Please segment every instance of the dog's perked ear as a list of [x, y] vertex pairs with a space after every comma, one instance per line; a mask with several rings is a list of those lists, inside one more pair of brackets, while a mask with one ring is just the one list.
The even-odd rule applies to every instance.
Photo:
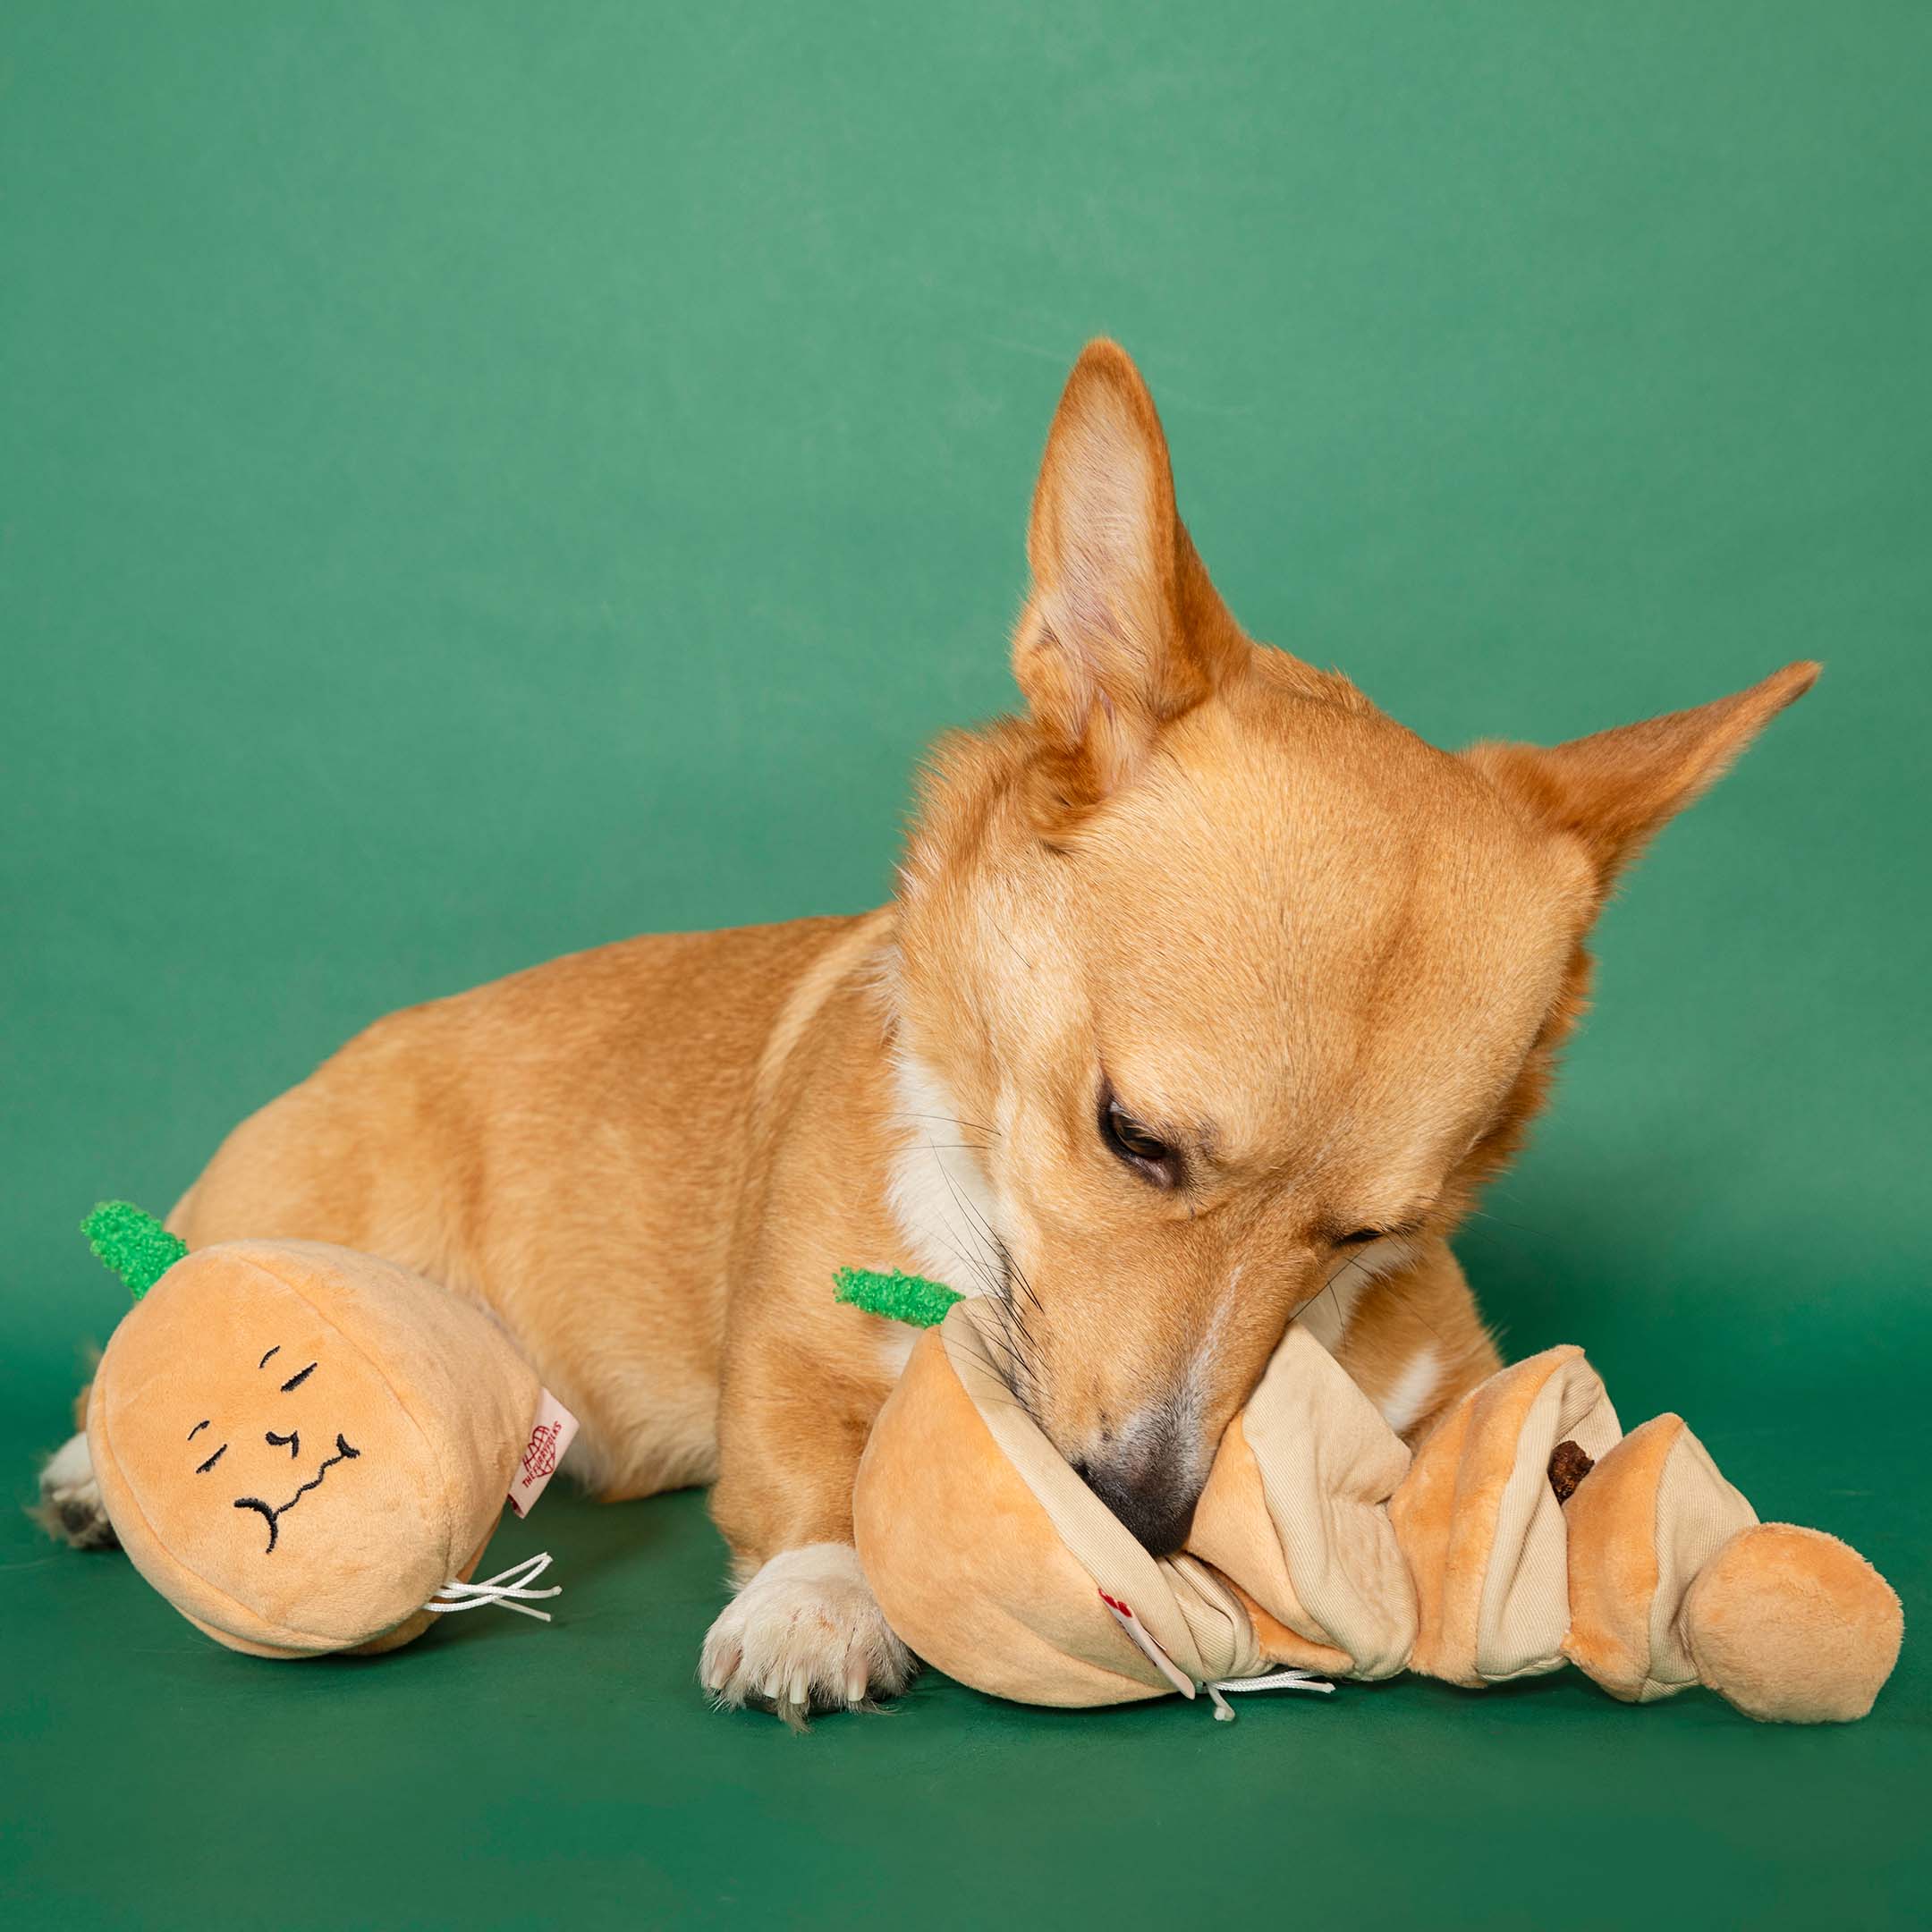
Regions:
[[1115, 343], [1097, 339], [1083, 351], [1068, 379], [1051, 428], [1032, 505], [1027, 545], [1033, 588], [1013, 640], [1013, 669], [1048, 754], [1058, 801], [1078, 812], [1126, 784], [1161, 725], [1199, 703], [1247, 647], [1215, 594], [1177, 514], [1167, 445], [1151, 397], [1131, 359]]
[[1594, 864], [1604, 894], [1658, 829], [1716, 781], [1775, 715], [1811, 688], [1822, 666], [1802, 660], [1735, 694], [1701, 706], [1548, 747], [1502, 742], [1479, 743], [1464, 754], [1499, 790], [1526, 807], [1546, 826], [1578, 838]]

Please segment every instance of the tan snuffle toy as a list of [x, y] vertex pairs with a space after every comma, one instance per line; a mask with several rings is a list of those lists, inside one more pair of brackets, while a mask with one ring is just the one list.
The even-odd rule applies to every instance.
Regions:
[[1500, 1371], [1466, 1396], [1412, 1456], [1319, 1342], [1292, 1324], [1250, 1399], [1224, 1435], [1183, 1552], [1156, 1559], [1111, 1515], [1013, 1398], [1002, 1372], [998, 1321], [987, 1304], [915, 1278], [844, 1271], [840, 1299], [928, 1328], [876, 1422], [856, 1480], [854, 1541], [888, 1623], [914, 1652], [971, 1687], [1017, 1700], [1075, 1707], [1205, 1690], [1224, 1717], [1228, 1690], [1329, 1688], [1322, 1678], [1384, 1679], [1408, 1669], [1473, 1688], [1575, 1665], [1619, 1699], [1648, 1703], [1702, 1682], [1755, 1719], [1797, 1723], [1846, 1721], [1865, 1716], [1894, 1665], [1903, 1631], [1899, 1599], [1863, 1556], [1822, 1531], [1761, 1521], [1680, 1418], [1664, 1414], [1625, 1436], [1598, 1377], [1577, 1347], [1556, 1347]]
[[114, 1333], [93, 1381], [86, 1425], [94, 1470], [114, 1533], [142, 1575], [189, 1620], [226, 1647], [275, 1658], [394, 1648], [419, 1635], [440, 1614], [492, 1603], [548, 1621], [534, 1603], [559, 1592], [533, 1587], [551, 1561], [546, 1552], [483, 1582], [470, 1581], [508, 1500], [521, 1515], [535, 1502], [577, 1427], [486, 1314], [416, 1274], [364, 1254], [315, 1241], [245, 1240], [191, 1252], [157, 1221], [125, 1203], [106, 1203], [82, 1224], [96, 1254], [124, 1280], [136, 1300]]

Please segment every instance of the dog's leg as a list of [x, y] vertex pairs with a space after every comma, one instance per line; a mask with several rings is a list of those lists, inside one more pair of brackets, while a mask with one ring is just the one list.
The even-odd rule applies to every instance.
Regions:
[[[860, 1568], [852, 1538], [852, 1494], [857, 1466], [880, 1392], [832, 1385], [796, 1360], [728, 1379], [720, 1429], [721, 1477], [712, 1495], [712, 1511], [732, 1547], [737, 1593], [712, 1626], [701, 1650], [699, 1674], [704, 1688], [723, 1706], [760, 1705], [797, 1727], [811, 1710], [861, 1707], [902, 1690], [916, 1668], [911, 1652], [890, 1630]], [[817, 1388], [818, 1398], [808, 1402], [787, 1393], [788, 1384]]]
[[[38, 1474], [39, 1502], [32, 1513], [47, 1531], [78, 1549], [103, 1549], [115, 1547], [117, 1541], [95, 1479], [87, 1436], [78, 1432], [50, 1457]], [[78, 1415], [84, 1416], [86, 1395], [84, 1389], [76, 1404]]]

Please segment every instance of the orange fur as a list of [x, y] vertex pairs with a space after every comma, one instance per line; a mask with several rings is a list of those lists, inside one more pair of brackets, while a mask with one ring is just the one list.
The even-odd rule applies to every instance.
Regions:
[[[994, 1207], [973, 1287], [1009, 1294], [1015, 1393], [1103, 1492], [1185, 1513], [1219, 1437], [1291, 1318], [1327, 1306], [1340, 1358], [1378, 1400], [1427, 1367], [1405, 1428], [1413, 1440], [1497, 1362], [1445, 1238], [1540, 1106], [1553, 1055], [1582, 1006], [1588, 928], [1621, 864], [1816, 674], [1797, 665], [1732, 699], [1565, 747], [1438, 751], [1382, 714], [1345, 679], [1250, 641], [1220, 601], [1178, 517], [1158, 417], [1125, 353], [1097, 343], [1075, 366], [1047, 444], [1028, 538], [1034, 587], [1013, 646], [1027, 712], [936, 750], [895, 902], [865, 918], [625, 941], [384, 1020], [233, 1132], [174, 1216], [191, 1246], [239, 1235], [322, 1237], [393, 1257], [491, 1305], [582, 1424], [582, 1470], [613, 1497], [716, 1479], [715, 1508], [741, 1574], [801, 1544], [849, 1542], [853, 1468], [899, 1362], [877, 1321], [832, 1302], [831, 1273], [843, 1263], [932, 1269], [930, 1231], [908, 1226], [892, 1189], [922, 1135], [962, 1143]], [[1107, 1094], [1174, 1153], [1169, 1185], [1104, 1145], [1097, 1114]], [[951, 1102], [940, 1123], [907, 1117], [907, 1069]], [[1401, 1231], [1357, 1266], [1354, 1230]]]

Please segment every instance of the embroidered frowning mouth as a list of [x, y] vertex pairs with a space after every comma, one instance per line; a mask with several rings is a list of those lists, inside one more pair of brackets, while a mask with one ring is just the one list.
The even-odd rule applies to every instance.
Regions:
[[273, 1553], [278, 1539], [280, 1516], [293, 1508], [302, 1496], [321, 1485], [328, 1470], [339, 1462], [358, 1458], [361, 1453], [348, 1444], [339, 1432], [335, 1439], [337, 1453], [324, 1461], [312, 1479], [300, 1487], [293, 1496], [278, 1507], [269, 1505], [261, 1499], [250, 1496], [233, 1499], [233, 1508], [257, 1511], [263, 1516], [268, 1526], [268, 1540], [264, 1554]]

